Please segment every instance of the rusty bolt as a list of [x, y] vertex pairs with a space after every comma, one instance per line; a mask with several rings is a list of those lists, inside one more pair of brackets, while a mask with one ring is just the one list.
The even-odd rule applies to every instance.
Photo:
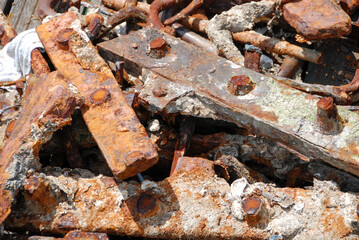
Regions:
[[99, 104], [103, 103], [110, 99], [111, 95], [109, 91], [107, 89], [103, 88], [102, 88], [95, 91], [90, 95], [90, 99], [91, 103], [96, 104], [96, 105]]
[[148, 55], [152, 58], [160, 59], [166, 56], [170, 48], [166, 41], [161, 37], [159, 37], [151, 42], [149, 45], [149, 51]]
[[249, 226], [262, 226], [267, 220], [267, 212], [263, 202], [260, 198], [256, 197], [250, 197], [245, 199], [244, 199], [242, 203], [242, 208], [245, 215], [245, 218]]
[[247, 76], [243, 75], [239, 75], [237, 76], [233, 76], [230, 81], [228, 85], [228, 89], [230, 93], [237, 96], [240, 95], [242, 96], [247, 94], [253, 90], [255, 86], [255, 83]]
[[155, 208], [156, 203], [156, 199], [150, 194], [145, 194], [140, 197], [139, 198], [137, 204], [137, 211], [141, 214], [145, 214], [151, 211]]
[[57, 35], [56, 38], [57, 42], [61, 45], [63, 46], [67, 46], [68, 44], [69, 39], [70, 41], [71, 35], [72, 35], [74, 30], [71, 28], [66, 28], [61, 30], [60, 30]]
[[338, 134], [342, 131], [343, 127], [342, 120], [339, 115], [337, 109], [336, 105], [334, 103], [333, 98], [329, 97], [327, 97], [320, 99], [317, 103], [317, 125], [319, 132], [320, 132], [326, 135], [333, 135]]
[[168, 90], [167, 87], [160, 85], [162, 86], [160, 86], [156, 88], [154, 88], [152, 92], [155, 97], [160, 97], [158, 98], [166, 96], [168, 94]]

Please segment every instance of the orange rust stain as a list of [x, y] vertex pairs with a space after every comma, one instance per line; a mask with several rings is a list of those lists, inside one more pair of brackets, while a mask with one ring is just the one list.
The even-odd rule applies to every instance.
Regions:
[[333, 234], [332, 237], [338, 239], [345, 236], [349, 235], [352, 231], [352, 229], [347, 227], [344, 221], [344, 218], [338, 214], [338, 210], [337, 209], [335, 213], [331, 213], [327, 215], [323, 215], [323, 217], [321, 220], [321, 222], [323, 222], [325, 229], [326, 232], [329, 232]]

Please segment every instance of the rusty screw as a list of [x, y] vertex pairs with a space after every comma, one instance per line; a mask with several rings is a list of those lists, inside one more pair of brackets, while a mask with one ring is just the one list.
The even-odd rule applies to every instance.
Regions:
[[243, 200], [242, 205], [243, 212], [245, 213], [245, 218], [249, 226], [260, 226], [264, 223], [266, 222], [267, 218], [266, 209], [261, 199], [257, 197], [250, 197]]
[[253, 90], [255, 86], [255, 83], [247, 76], [243, 75], [239, 75], [237, 76], [233, 76], [230, 81], [228, 85], [228, 89], [231, 94], [238, 96], [238, 95], [242, 96], [247, 94]]
[[342, 131], [343, 127], [342, 120], [339, 115], [337, 109], [336, 105], [334, 103], [333, 98], [329, 97], [327, 97], [320, 99], [317, 103], [317, 125], [319, 132], [320, 132], [326, 135], [333, 135], [338, 134]]
[[166, 56], [170, 48], [166, 41], [161, 37], [159, 37], [151, 42], [149, 45], [149, 50], [148, 55], [152, 58], [160, 59]]
[[71, 35], [72, 35], [74, 30], [71, 28], [67, 28], [60, 30], [57, 35], [56, 38], [57, 42], [62, 46], [67, 46], [68, 44], [69, 39], [70, 41]]
[[91, 103], [96, 104], [96, 105], [99, 104], [103, 103], [109, 100], [111, 96], [110, 92], [107, 89], [103, 88], [102, 88], [95, 91], [90, 95], [90, 99]]

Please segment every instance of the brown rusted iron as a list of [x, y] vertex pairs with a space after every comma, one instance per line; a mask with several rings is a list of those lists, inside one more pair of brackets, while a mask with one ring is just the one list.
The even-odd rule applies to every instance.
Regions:
[[8, 20], [6, 16], [3, 12], [1, 8], [0, 10], [0, 41], [2, 46], [4, 46], [17, 36], [17, 34], [15, 30], [11, 25]]
[[14, 129], [14, 128], [16, 121], [17, 120], [12, 120], [12, 122], [11, 120], [7, 126], [6, 130], [5, 131], [5, 140], [9, 139], [10, 136]]
[[[117, 82], [112, 74], [110, 69], [104, 61], [98, 54], [91, 42], [85, 42], [78, 33], [72, 34], [69, 44], [69, 51], [61, 48], [54, 44], [54, 40], [60, 31], [69, 27], [77, 18], [73, 12], [68, 12], [38, 27], [37, 32], [47, 52], [56, 68], [76, 86], [79, 93], [85, 99], [85, 103], [81, 108], [84, 120], [102, 152], [107, 162], [115, 177], [119, 179], [125, 179], [145, 170], [154, 165], [158, 159], [157, 153], [149, 139], [144, 128], [140, 123], [133, 110], [129, 105]], [[97, 93], [94, 101], [90, 96], [100, 89], [103, 89], [98, 97], [106, 102], [97, 105]]]
[[353, 14], [354, 13], [357, 8], [358, 10], [359, 5], [359, 1], [357, 0], [340, 0], [340, 4], [342, 8], [343, 8], [345, 12], [349, 14]]
[[179, 21], [185, 18], [191, 14], [194, 11], [198, 8], [201, 7], [204, 1], [205, 0], [192, 0], [190, 4], [179, 12], [179, 13], [172, 17], [164, 21], [165, 26], [166, 25], [169, 25]]
[[87, 29], [86, 30], [90, 39], [92, 40], [96, 38], [100, 32], [101, 29], [104, 23], [104, 19], [100, 14], [94, 13], [95, 14], [86, 15], [88, 23], [87, 25]]
[[255, 50], [246, 50], [245, 52], [245, 56], [244, 65], [245, 67], [257, 72], [260, 72], [260, 63], [261, 53]]
[[180, 126], [180, 132], [176, 145], [173, 159], [171, 169], [171, 174], [172, 174], [177, 171], [181, 170], [181, 168], [178, 163], [179, 159], [179, 158], [184, 157], [184, 156], [188, 150], [190, 143], [192, 135], [195, 129], [195, 122], [193, 119], [189, 118], [184, 118], [186, 119], [182, 119]]
[[290, 57], [286, 57], [283, 62], [281, 66], [280, 71], [278, 74], [278, 76], [288, 78], [292, 78], [299, 68], [299, 62], [296, 58]]
[[35, 75], [39, 77], [44, 74], [46, 74], [50, 73], [50, 68], [47, 62], [44, 58], [42, 54], [39, 49], [34, 49], [31, 54], [31, 63], [32, 69]]
[[159, 38], [155, 39], [149, 43], [149, 48], [148, 55], [152, 58], [160, 59], [166, 56], [170, 50], [170, 48], [169, 46], [163, 38]]
[[64, 148], [67, 160], [70, 167], [71, 168], [86, 168], [86, 164], [85, 163], [82, 159], [80, 152], [73, 137], [72, 136], [71, 130], [69, 126], [64, 126], [60, 132], [60, 134], [61, 138], [64, 145]]
[[92, 94], [91, 92], [90, 98], [90, 102], [96, 105], [98, 105], [104, 103], [109, 100], [110, 100], [111, 96], [110, 92], [105, 88], [100, 88], [102, 89], [95, 90]]
[[322, 53], [306, 48], [297, 46], [290, 43], [286, 41], [282, 41], [274, 38], [271, 38], [255, 32], [256, 31], [247, 31], [243, 32], [232, 33], [234, 40], [238, 41], [242, 43], [249, 43], [263, 50], [268, 52], [272, 52], [283, 55], [287, 55], [291, 56], [307, 61], [319, 64], [322, 62]]
[[[236, 188], [232, 189], [225, 180], [216, 176], [212, 168], [203, 167], [204, 158], [185, 172], [177, 173], [162, 181], [156, 182], [147, 181], [141, 185], [133, 181], [129, 182], [115, 182], [111, 177], [95, 176], [87, 171], [81, 170], [74, 172], [62, 170], [53, 170], [41, 175], [37, 172], [27, 182], [27, 188], [31, 191], [24, 191], [23, 200], [15, 205], [14, 212], [6, 222], [5, 227], [10, 229], [35, 230], [40, 230], [44, 233], [49, 232], [53, 234], [64, 234], [72, 230], [86, 231], [90, 230], [113, 235], [166, 239], [190, 238], [195, 239], [269, 239], [271, 235], [269, 228], [278, 235], [293, 234], [300, 239], [306, 237], [311, 238], [340, 239], [347, 236], [355, 236], [355, 228], [351, 223], [358, 220], [357, 212], [357, 198], [355, 194], [338, 192], [328, 183], [316, 183], [312, 189], [292, 188], [275, 188], [271, 185], [260, 183], [250, 184], [238, 200], [236, 194]], [[247, 222], [239, 218], [241, 214], [246, 220], [242, 207], [242, 200], [256, 197], [260, 199], [263, 207], [269, 208], [266, 223], [270, 228], [250, 227]], [[282, 199], [289, 199], [290, 203], [286, 205], [282, 203]], [[209, 165], [211, 161], [206, 160]]]
[[249, 226], [258, 227], [256, 226], [261, 227], [262, 224], [262, 226], [267, 222], [268, 218], [266, 209], [265, 204], [260, 198], [256, 197], [251, 197], [244, 199], [242, 202], [242, 208], [245, 214], [245, 219], [247, 222]]
[[359, 86], [359, 70], [356, 70], [354, 77], [350, 83], [348, 84], [337, 86], [332, 86], [316, 84], [311, 84], [295, 81], [289, 79], [281, 78], [275, 78], [280, 82], [287, 85], [307, 93], [315, 94], [323, 96], [332, 97], [336, 104], [351, 104], [359, 101], [359, 96], [358, 92]]
[[[346, 122], [342, 133], [334, 136], [327, 136], [316, 131], [315, 126], [316, 111], [318, 98], [279, 83], [277, 79], [259, 74], [225, 60], [198, 48], [184, 43], [180, 40], [175, 40], [170, 36], [152, 28], [147, 28], [97, 45], [102, 53], [103, 57], [110, 60], [122, 59], [135, 65], [137, 69], [149, 69], [155, 74], [171, 80], [184, 88], [188, 88], [195, 92], [197, 97], [208, 103], [214, 103], [207, 106], [215, 111], [215, 115], [249, 129], [249, 131], [277, 141], [289, 148], [302, 154], [310, 159], [320, 159], [341, 169], [359, 175], [358, 145], [355, 134], [350, 134], [356, 132], [358, 127], [355, 122], [359, 120], [357, 115], [338, 107], [341, 116]], [[255, 88], [245, 96], [233, 96], [227, 89], [223, 81], [238, 75], [246, 75], [256, 84]], [[159, 37], [164, 38], [171, 48], [171, 54], [161, 59], [151, 59], [145, 52], [149, 43]], [[135, 42], [139, 45], [137, 49], [127, 47]], [[171, 44], [174, 40], [177, 44]]]
[[48, 141], [53, 132], [71, 122], [71, 114], [76, 105], [76, 98], [70, 91], [68, 86], [63, 77], [56, 72], [52, 72], [48, 76], [44, 75], [37, 81], [28, 97], [24, 100], [21, 113], [16, 121], [14, 128], [3, 149], [0, 154], [0, 195], [2, 196], [0, 206], [0, 223], [3, 222], [10, 212], [10, 207], [11, 203], [18, 191], [24, 184], [24, 179], [28, 170], [39, 167], [38, 154], [40, 147], [44, 142]]
[[335, 134], [339, 134], [343, 129], [343, 121], [339, 115], [338, 112], [336, 105], [334, 103], [333, 98], [327, 97], [320, 99], [317, 104], [317, 124], [319, 131], [325, 134], [331, 135]]
[[74, 30], [71, 28], [65, 28], [61, 30], [60, 30], [56, 36], [56, 40], [60, 45], [64, 46], [68, 46], [68, 43], [70, 39], [72, 34], [74, 34]]
[[309, 40], [332, 38], [338, 38], [349, 34], [351, 30], [351, 19], [340, 6], [336, 0], [318, 0], [314, 1], [310, 0], [299, 0], [297, 1], [291, 1], [283, 5], [283, 15], [286, 21], [300, 34]]
[[234, 95], [236, 96], [240, 96], [245, 95], [252, 91], [254, 89], [255, 85], [255, 84], [248, 76], [244, 75], [239, 75], [237, 76], [233, 76], [229, 82], [227, 87], [229, 92]]

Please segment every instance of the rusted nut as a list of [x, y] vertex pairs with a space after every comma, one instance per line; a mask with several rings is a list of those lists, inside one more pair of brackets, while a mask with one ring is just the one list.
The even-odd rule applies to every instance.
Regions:
[[152, 92], [154, 96], [160, 98], [160, 97], [164, 97], [168, 94], [168, 90], [167, 87], [163, 86], [159, 86], [159, 87], [153, 89]]
[[320, 99], [317, 104], [317, 126], [320, 133], [327, 135], [332, 135], [339, 134], [343, 129], [343, 125], [342, 120], [338, 113], [337, 107], [334, 103], [333, 98], [329, 97], [325, 97], [325, 98]]
[[103, 88], [102, 88], [95, 91], [90, 95], [90, 99], [91, 103], [96, 104], [96, 105], [101, 104], [107, 101], [111, 98], [111, 94], [110, 93], [107, 89]]
[[60, 46], [64, 46], [65, 47], [67, 46], [72, 34], [73, 34], [74, 30], [71, 28], [67, 28], [60, 30], [57, 35], [56, 38], [56, 39]]
[[12, 120], [8, 125], [5, 131], [5, 139], [6, 141], [9, 137], [10, 138], [11, 133], [13, 132], [16, 121], [17, 120]]
[[152, 58], [159, 59], [165, 57], [170, 49], [170, 48], [166, 41], [161, 37], [159, 37], [151, 42], [149, 45], [149, 50], [148, 55]]
[[258, 227], [263, 226], [264, 222], [265, 224], [267, 220], [267, 212], [263, 202], [260, 198], [256, 197], [251, 197], [244, 199], [242, 202], [242, 208], [243, 212], [245, 215], [245, 219], [247, 222], [249, 226], [253, 226]]
[[149, 213], [150, 212], [155, 208], [156, 204], [156, 198], [151, 194], [146, 193], [146, 194], [143, 195], [139, 197], [137, 204], [137, 209], [138, 213], [143, 214]]
[[243, 75], [239, 75], [237, 76], [233, 76], [230, 81], [228, 85], [228, 89], [231, 94], [238, 96], [242, 96], [247, 94], [253, 90], [255, 86], [255, 83], [247, 76]]

